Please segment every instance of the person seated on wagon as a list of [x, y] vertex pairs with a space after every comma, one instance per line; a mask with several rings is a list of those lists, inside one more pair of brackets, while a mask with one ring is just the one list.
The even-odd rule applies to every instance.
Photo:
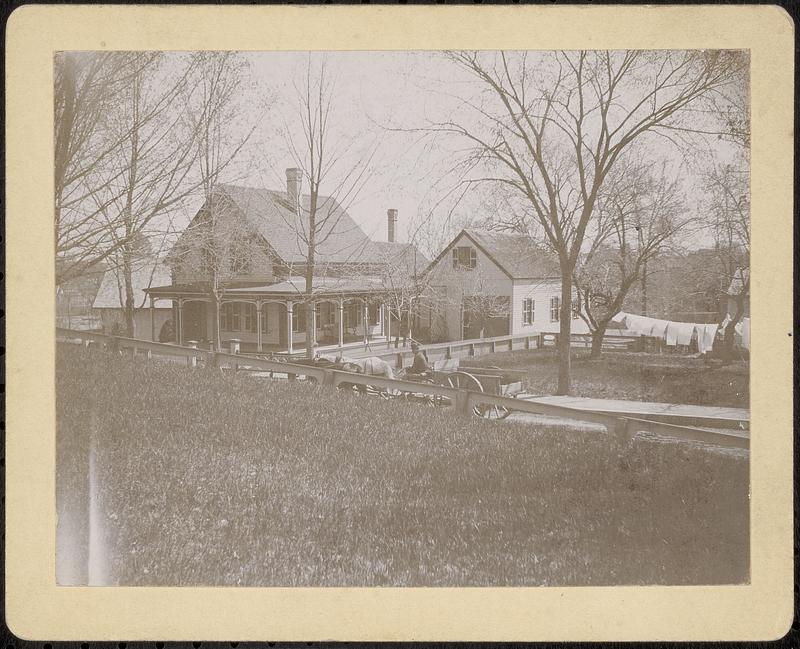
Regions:
[[412, 366], [407, 370], [407, 374], [421, 376], [429, 374], [432, 369], [429, 364], [425, 352], [420, 347], [418, 342], [412, 340], [411, 349], [414, 356]]

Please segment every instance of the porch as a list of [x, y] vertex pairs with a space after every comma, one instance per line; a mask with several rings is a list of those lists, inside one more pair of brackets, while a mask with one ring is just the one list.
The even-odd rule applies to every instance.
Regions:
[[189, 286], [154, 287], [147, 290], [152, 315], [158, 300], [171, 302], [176, 342], [181, 345], [193, 341], [206, 348], [214, 348], [218, 325], [220, 342], [224, 346], [231, 340], [239, 340], [241, 352], [269, 352], [294, 353], [307, 349], [306, 322], [311, 317], [313, 338], [308, 344], [331, 349], [340, 349], [350, 345], [369, 347], [370, 343], [387, 340], [398, 325], [396, 314], [391, 314], [385, 299], [385, 292], [373, 282], [363, 281], [355, 283], [325, 278], [316, 279], [311, 299], [303, 295], [303, 278], [292, 278], [280, 283], [267, 286], [226, 288], [219, 299], [219, 316], [215, 312], [214, 300], [207, 289]]

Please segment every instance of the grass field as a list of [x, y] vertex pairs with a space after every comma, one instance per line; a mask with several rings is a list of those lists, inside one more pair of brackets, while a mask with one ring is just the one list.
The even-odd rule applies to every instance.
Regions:
[[748, 459], [646, 440], [618, 448], [607, 435], [455, 417], [450, 410], [338, 393], [329, 388], [221, 376], [218, 372], [137, 361], [71, 346], [59, 346], [57, 369], [59, 498], [82, 478], [79, 473], [89, 431], [95, 436], [104, 525], [116, 580], [123, 585], [411, 586], [679, 584], [741, 583], [748, 580]]
[[[723, 366], [706, 364], [704, 360], [684, 356], [618, 352], [610, 352], [595, 360], [589, 358], [588, 353], [576, 352], [572, 362], [572, 393], [576, 396], [746, 408], [749, 404], [749, 377], [747, 365], [740, 363], [733, 363]], [[495, 366], [511, 369], [523, 369], [527, 371], [526, 388], [535, 394], [552, 394], [556, 391], [558, 367], [556, 354], [551, 350], [503, 352], [477, 357], [462, 364], [472, 366]]]

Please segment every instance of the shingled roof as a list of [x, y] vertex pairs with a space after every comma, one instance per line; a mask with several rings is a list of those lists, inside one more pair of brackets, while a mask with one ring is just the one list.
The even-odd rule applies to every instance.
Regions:
[[[306, 262], [307, 245], [302, 236], [304, 230], [298, 214], [292, 209], [286, 192], [224, 184], [217, 189], [230, 199], [282, 260], [288, 264]], [[414, 245], [372, 241], [334, 198], [321, 195], [318, 199], [318, 210], [328, 221], [326, 227], [318, 235], [319, 241], [315, 253], [317, 263], [385, 263], [391, 251], [396, 250], [398, 255], [406, 254]], [[303, 211], [307, 214], [310, 202], [310, 195], [302, 195], [301, 200]]]
[[528, 236], [521, 234], [472, 229], [466, 229], [462, 231], [470, 238], [503, 270], [513, 279], [539, 279], [560, 278], [560, 273], [556, 256], [551, 252], [536, 246]]

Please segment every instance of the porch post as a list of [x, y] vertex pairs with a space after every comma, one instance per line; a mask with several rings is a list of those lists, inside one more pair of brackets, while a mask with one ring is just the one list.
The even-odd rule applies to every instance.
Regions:
[[343, 314], [344, 316], [344, 300], [340, 298], [338, 301], [338, 314], [339, 318], [338, 323], [338, 344], [341, 349], [343, 347], [344, 337]]
[[289, 354], [293, 353], [293, 301], [286, 301], [287, 317], [287, 349]]
[[362, 299], [362, 318], [363, 336], [365, 347], [367, 346], [369, 341], [368, 318], [368, 305], [366, 299]]
[[178, 300], [178, 316], [177, 337], [177, 341], [179, 345], [183, 345], [183, 300], [182, 298]]
[[262, 352], [262, 303], [260, 299], [256, 303], [256, 312], [257, 340], [257, 352]]
[[379, 304], [378, 315], [380, 327], [380, 336], [385, 336], [384, 313], [384, 302], [381, 301]]
[[311, 325], [310, 329], [312, 333], [313, 339], [310, 341], [306, 341], [306, 346], [307, 350], [317, 343], [316, 332], [317, 328], [316, 305], [316, 301], [312, 301], [310, 310], [311, 314]]
[[149, 297], [150, 307], [150, 314], [151, 336], [151, 341], [156, 342], [155, 323], [155, 309], [154, 305], [155, 299], [151, 296]]

